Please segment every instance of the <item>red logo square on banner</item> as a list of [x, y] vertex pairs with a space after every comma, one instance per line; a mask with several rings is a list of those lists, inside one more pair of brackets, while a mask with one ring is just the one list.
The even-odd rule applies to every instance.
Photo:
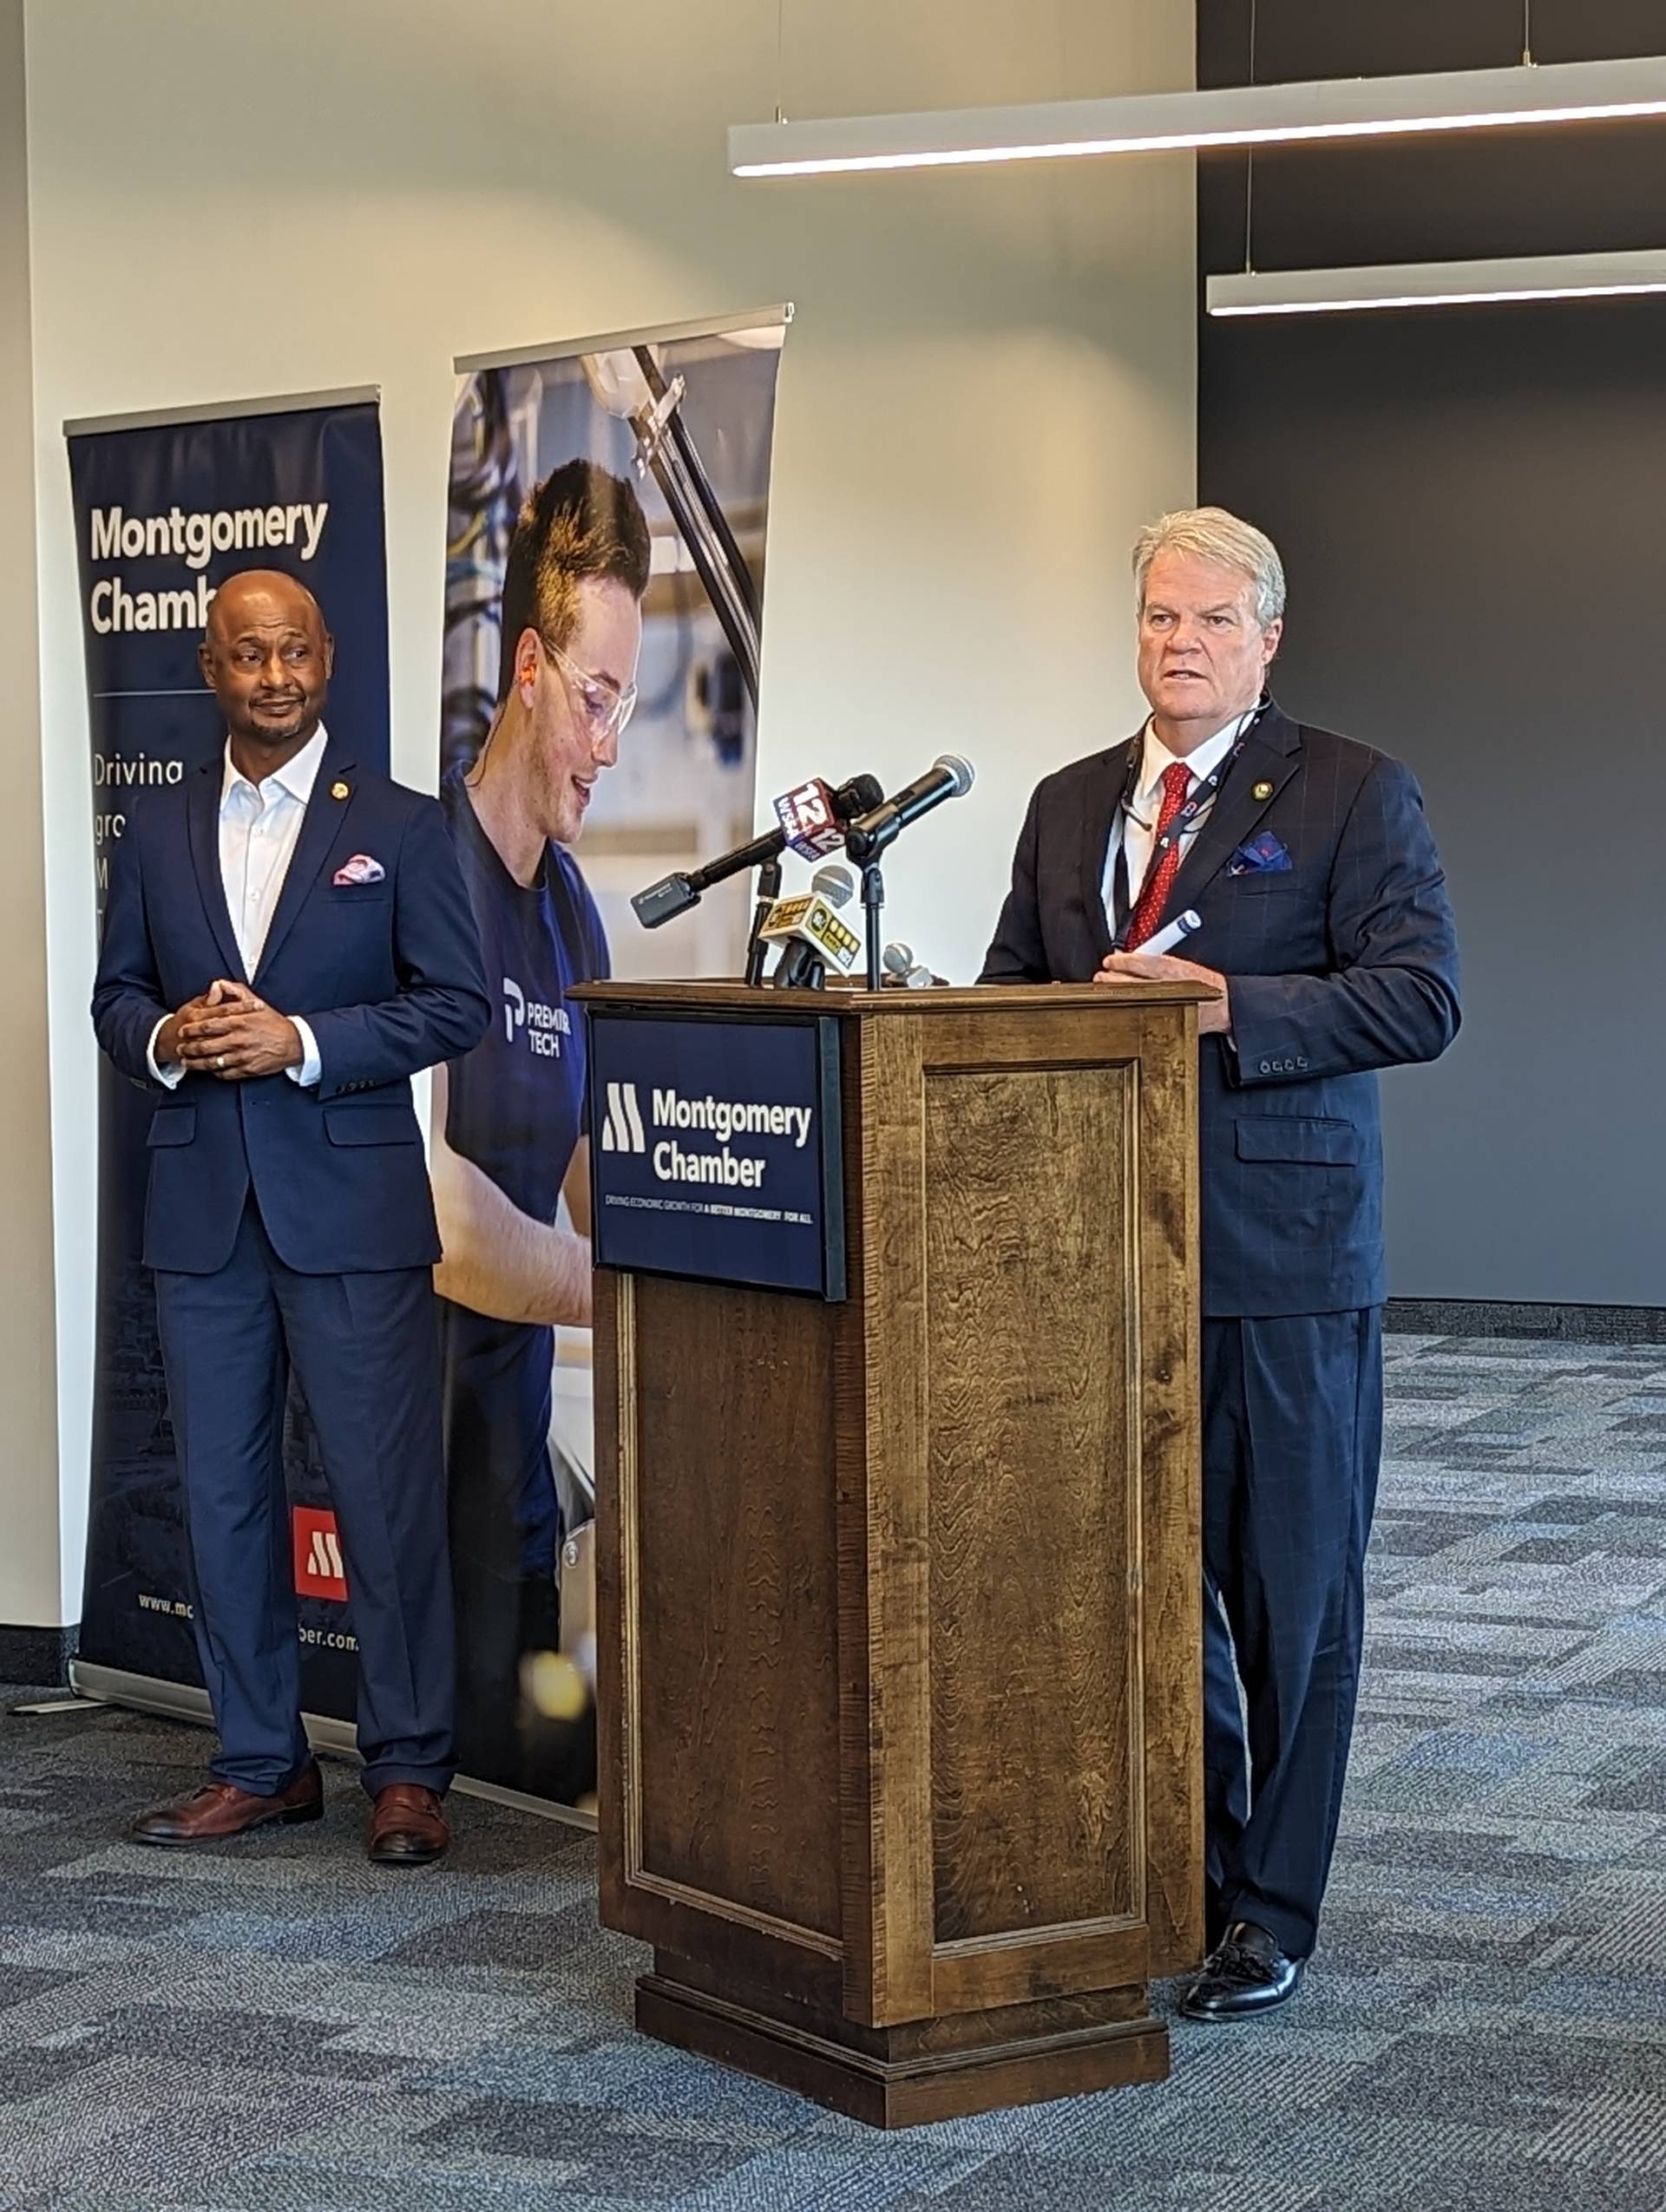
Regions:
[[335, 1515], [327, 1510], [295, 1506], [292, 1510], [295, 1589], [299, 1595], [340, 1602], [347, 1601], [348, 1590]]

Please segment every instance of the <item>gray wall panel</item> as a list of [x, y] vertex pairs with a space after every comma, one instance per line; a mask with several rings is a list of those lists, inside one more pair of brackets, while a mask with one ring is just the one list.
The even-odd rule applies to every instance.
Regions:
[[[1269, 528], [1290, 570], [1291, 624], [1276, 685], [1287, 709], [1381, 744], [1409, 762], [1422, 780], [1459, 911], [1466, 980], [1466, 1028], [1442, 1064], [1387, 1077], [1391, 1284], [1395, 1296], [1666, 1306], [1666, 300], [1206, 324], [1200, 364], [1200, 491]], [[1666, 242], [1666, 123], [1640, 133], [1572, 134], [1548, 168], [1545, 141], [1443, 146], [1433, 190], [1427, 147], [1312, 149], [1256, 165], [1257, 266], [1623, 245], [1636, 238], [1642, 182], [1650, 243]], [[1199, 206], [1206, 272], [1242, 256], [1243, 162], [1206, 164]], [[1261, 21], [1280, 23], [1279, 75], [1332, 73], [1320, 0], [1261, 0]], [[1353, 68], [1436, 68], [1459, 60], [1437, 49], [1499, 14], [1492, 0], [1456, 0], [1420, 50], [1346, 56]], [[1243, 75], [1226, 7], [1199, 14], [1204, 81]], [[1612, 51], [1637, 10], [1591, 0], [1589, 53]]]

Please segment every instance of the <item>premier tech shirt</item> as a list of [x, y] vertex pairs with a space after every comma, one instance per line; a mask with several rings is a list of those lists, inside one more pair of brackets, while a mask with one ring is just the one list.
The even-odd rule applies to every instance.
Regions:
[[[611, 969], [600, 915], [572, 856], [551, 842], [534, 884], [523, 887], [511, 876], [479, 823], [458, 769], [445, 780], [441, 794], [478, 926], [486, 975], [499, 1000], [496, 1021], [484, 1043], [448, 1067], [447, 1143], [492, 1180], [518, 1209], [542, 1224], [553, 1224], [574, 1147], [584, 1129], [587, 1041], [580, 1009], [567, 998], [574, 984], [607, 977]], [[452, 1527], [460, 1548], [506, 1579], [554, 1576], [562, 1531], [548, 1453], [554, 1335], [550, 1326], [502, 1321], [441, 1300]]]

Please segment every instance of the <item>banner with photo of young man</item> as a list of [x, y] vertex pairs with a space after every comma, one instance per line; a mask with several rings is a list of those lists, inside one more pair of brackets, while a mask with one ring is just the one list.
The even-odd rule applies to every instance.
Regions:
[[779, 310], [734, 324], [606, 337], [539, 356], [462, 363], [453, 422], [446, 593], [441, 793], [474, 904], [499, 1018], [485, 1044], [436, 1075], [431, 1159], [445, 1260], [437, 1271], [460, 1668], [459, 1766], [470, 1777], [580, 1808], [592, 1804], [595, 1779], [591, 1557], [590, 1270], [585, 1027], [571, 988], [604, 976], [739, 974], [750, 918], [750, 884], [737, 878], [661, 935], [646, 937], [628, 901], [647, 882], [725, 850], [751, 834], [762, 594], [777, 376], [787, 314]]

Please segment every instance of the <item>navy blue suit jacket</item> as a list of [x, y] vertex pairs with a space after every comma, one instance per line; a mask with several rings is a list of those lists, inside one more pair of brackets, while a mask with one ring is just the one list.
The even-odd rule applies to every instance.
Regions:
[[[98, 1040], [120, 1071], [155, 1093], [143, 1258], [154, 1269], [213, 1273], [227, 1262], [252, 1185], [271, 1244], [288, 1266], [309, 1274], [377, 1271], [433, 1265], [441, 1252], [410, 1077], [470, 1050], [492, 1018], [472, 911], [438, 804], [358, 765], [333, 737], [327, 745], [254, 978], [245, 976], [224, 893], [218, 853], [223, 760], [187, 774], [181, 785], [141, 794], [114, 854], [93, 1013]], [[147, 1051], [157, 1022], [223, 977], [246, 981], [282, 1013], [305, 1017], [316, 1037], [323, 1076], [305, 1090], [285, 1074], [236, 1083], [189, 1072], [171, 1093], [149, 1077]], [[337, 887], [331, 878], [349, 858], [362, 854], [381, 862], [385, 876], [375, 884]]]
[[[1378, 1304], [1386, 1297], [1381, 1220], [1381, 1133], [1376, 1069], [1436, 1058], [1459, 1025], [1456, 939], [1441, 868], [1415, 781], [1406, 767], [1368, 746], [1286, 717], [1275, 705], [1261, 717], [1181, 864], [1166, 912], [1197, 909], [1204, 925], [1183, 954], [1230, 978], [1233, 1039], [1204, 1038], [1200, 1071], [1203, 1310], [1209, 1317], [1267, 1316], [1345, 1310]], [[1112, 945], [1101, 890], [1109, 840], [1133, 746], [1144, 736], [1058, 770], [1036, 789], [1020, 837], [1010, 890], [980, 979], [985, 983], [1090, 981]], [[1286, 847], [1289, 868], [1233, 874], [1233, 854], [1263, 829]]]

